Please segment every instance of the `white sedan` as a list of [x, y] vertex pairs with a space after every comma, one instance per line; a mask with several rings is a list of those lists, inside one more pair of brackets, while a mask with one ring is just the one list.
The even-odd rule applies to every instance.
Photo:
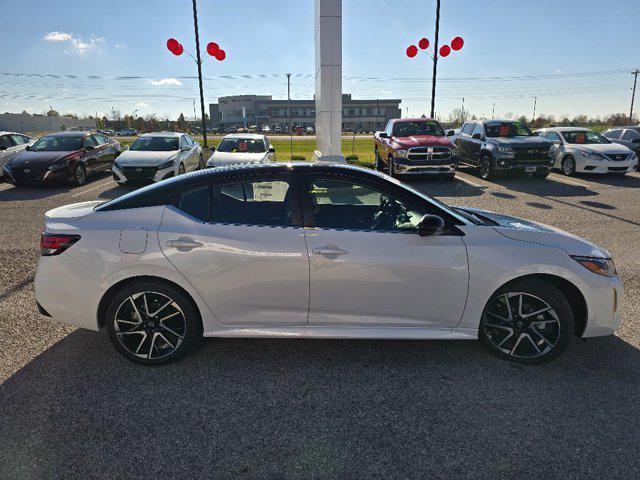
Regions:
[[265, 163], [275, 161], [275, 149], [270, 143], [265, 135], [255, 134], [231, 134], [224, 137], [207, 162], [207, 168], [239, 164], [254, 163]]
[[199, 337], [366, 338], [480, 340], [496, 355], [511, 361], [529, 364], [545, 363], [563, 353], [572, 337], [610, 336], [619, 325], [622, 287], [609, 253], [584, 240], [545, 225], [479, 210], [446, 206], [379, 172], [346, 165], [306, 163], [251, 165], [206, 170], [151, 185], [108, 202], [84, 202], [48, 211], [34, 287], [40, 313], [56, 320], [92, 330], [106, 330], [115, 348], [129, 360], [150, 366], [175, 361], [197, 346]]
[[578, 173], [603, 173], [624, 174], [634, 171], [638, 164], [638, 158], [635, 152], [627, 147], [613, 142], [601, 135], [589, 129], [577, 127], [554, 127], [536, 130], [537, 135], [552, 141], [555, 158], [554, 168], [558, 169], [567, 176], [572, 176]]
[[4, 132], [0, 131], [0, 177], [3, 177], [3, 167], [17, 154], [25, 150], [28, 146], [33, 145], [35, 139], [27, 135], [13, 132]]
[[186, 133], [161, 132], [141, 135], [132, 143], [130, 147], [118, 156], [113, 165], [112, 170], [114, 179], [119, 185], [134, 183], [141, 183], [156, 182], [191, 171], [203, 168], [205, 164], [201, 146]]

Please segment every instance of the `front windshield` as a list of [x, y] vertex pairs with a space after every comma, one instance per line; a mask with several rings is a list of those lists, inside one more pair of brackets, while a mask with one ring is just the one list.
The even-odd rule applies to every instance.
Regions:
[[603, 136], [595, 132], [591, 131], [562, 131], [562, 135], [568, 144], [607, 144], [612, 143]]
[[217, 149], [219, 152], [240, 153], [265, 153], [265, 146], [262, 139], [229, 138], [224, 138], [221, 142]]
[[421, 135], [444, 136], [444, 132], [438, 122], [434, 121], [415, 121], [413, 122], [396, 122], [393, 127], [393, 136], [400, 137], [404, 137]]
[[179, 141], [177, 137], [157, 137], [141, 137], [137, 139], [131, 144], [130, 149], [132, 151], [175, 151], [179, 150]]
[[529, 128], [522, 122], [517, 121], [515, 122], [491, 122], [484, 124], [486, 137], [504, 137], [527, 136], [533, 136], [533, 134]]
[[35, 151], [69, 151], [80, 150], [82, 147], [82, 137], [64, 136], [46, 136], [48, 137], [43, 137], [37, 141], [31, 146], [30, 150]]

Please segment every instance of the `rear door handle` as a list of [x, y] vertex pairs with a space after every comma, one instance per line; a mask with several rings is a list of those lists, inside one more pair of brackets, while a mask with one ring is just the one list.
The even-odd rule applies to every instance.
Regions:
[[181, 238], [166, 241], [165, 246], [176, 248], [181, 251], [188, 251], [192, 249], [201, 247], [204, 245], [200, 242], [194, 241], [193, 239], [186, 237], [179, 237]]
[[323, 247], [318, 247], [311, 250], [315, 254], [330, 256], [344, 255], [349, 253], [349, 251], [341, 248], [334, 244], [329, 244]]

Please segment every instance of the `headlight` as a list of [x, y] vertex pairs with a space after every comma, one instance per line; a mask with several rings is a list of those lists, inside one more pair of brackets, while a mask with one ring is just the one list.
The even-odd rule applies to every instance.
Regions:
[[55, 162], [55, 163], [48, 167], [48, 170], [59, 170], [65, 168], [69, 166], [69, 158], [65, 158]]
[[616, 269], [614, 263], [612, 259], [589, 257], [572, 256], [572, 258], [586, 268], [594, 273], [608, 277], [612, 277], [617, 275]]
[[498, 148], [498, 152], [502, 154], [509, 155], [515, 155], [515, 152], [513, 148], [506, 146], [499, 146]]
[[586, 158], [593, 160], [599, 161], [606, 160], [606, 158], [602, 155], [595, 152], [587, 151], [588, 150], [577, 149], [578, 152]]
[[555, 155], [555, 151], [553, 147], [550, 147], [548, 151], [548, 156], [549, 158], [553, 158]]
[[174, 167], [175, 162], [174, 160], [170, 160], [158, 166], [158, 170], [161, 170]]
[[407, 158], [408, 154], [408, 150], [399, 150], [397, 151], [396, 152], [396, 157], [399, 158]]

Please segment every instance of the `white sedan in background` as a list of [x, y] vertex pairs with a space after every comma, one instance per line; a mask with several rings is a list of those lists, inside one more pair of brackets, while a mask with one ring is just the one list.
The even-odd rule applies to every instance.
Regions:
[[268, 139], [265, 135], [257, 134], [229, 134], [224, 137], [207, 162], [207, 167], [218, 167], [238, 164], [255, 163], [266, 163], [275, 161], [275, 149], [270, 143]]
[[449, 207], [381, 173], [351, 165], [307, 162], [259, 164], [202, 170], [142, 188], [109, 202], [88, 202], [64, 206], [47, 212], [34, 291], [42, 315], [91, 330], [106, 330], [115, 348], [128, 359], [148, 366], [177, 360], [198, 345], [199, 337], [359, 338], [481, 340], [490, 351], [510, 361], [536, 365], [554, 359], [564, 351], [572, 338], [610, 335], [619, 325], [622, 288], [610, 254], [585, 240], [541, 224], [476, 209]]
[[3, 168], [13, 157], [15, 155], [25, 150], [27, 146], [32, 145], [35, 141], [35, 139], [27, 135], [13, 132], [4, 132], [0, 131], [0, 178], [3, 174]]
[[156, 182], [191, 171], [201, 169], [205, 165], [201, 146], [189, 134], [170, 132], [162, 132], [158, 133], [148, 133], [140, 136], [131, 144], [130, 148], [119, 155], [113, 164], [112, 171], [114, 179], [118, 184], [143, 183]]
[[553, 127], [536, 130], [536, 134], [553, 142], [552, 148], [555, 153], [555, 162], [554, 166], [567, 176], [571, 176], [577, 173], [603, 173], [624, 174], [634, 171], [638, 164], [638, 156], [626, 146], [614, 143], [603, 136], [589, 129], [577, 127]]

